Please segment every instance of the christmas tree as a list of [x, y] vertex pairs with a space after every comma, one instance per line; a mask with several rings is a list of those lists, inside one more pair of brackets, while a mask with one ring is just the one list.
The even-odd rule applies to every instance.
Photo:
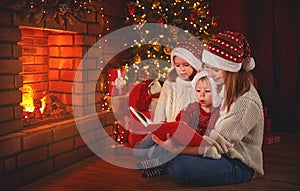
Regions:
[[[218, 25], [217, 21], [217, 17], [212, 15], [210, 7], [211, 0], [130, 0], [127, 5], [128, 15], [125, 22], [128, 24], [138, 25], [140, 27], [137, 27], [140, 31], [141, 36], [146, 36], [149, 34], [145, 34], [145, 30], [142, 30], [145, 23], [156, 23], [164, 25], [169, 29], [171, 35], [163, 35], [154, 37], [150, 41], [149, 45], [137, 45], [132, 51], [132, 59], [128, 62], [134, 66], [129, 68], [132, 70], [128, 72], [131, 77], [136, 76], [139, 78], [149, 75], [154, 68], [158, 68], [159, 77], [165, 78], [169, 66], [160, 64], [159, 62], [155, 62], [155, 60], [163, 60], [170, 62], [169, 56], [172, 49], [178, 41], [176, 33], [178, 32], [178, 28], [190, 33], [205, 44], [214, 36], [211, 32], [212, 27], [216, 27]], [[153, 59], [152, 63], [147, 62], [139, 63], [145, 59]]]

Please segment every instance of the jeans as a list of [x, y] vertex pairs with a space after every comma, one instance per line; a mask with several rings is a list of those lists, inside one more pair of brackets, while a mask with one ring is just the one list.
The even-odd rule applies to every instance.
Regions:
[[201, 156], [183, 155], [179, 155], [175, 157], [175, 158], [168, 162], [167, 169], [167, 175], [171, 176], [175, 180], [179, 183], [183, 184], [187, 184], [201, 186], [213, 186], [231, 184], [237, 183], [250, 180], [254, 174], [254, 170], [244, 164], [238, 159], [231, 159], [223, 156], [219, 159], [215, 159], [207, 158]]
[[150, 148], [154, 145], [154, 141], [152, 139], [151, 134], [146, 135], [142, 140], [141, 140], [134, 145], [133, 150], [133, 155], [139, 157], [147, 156], [148, 153]]

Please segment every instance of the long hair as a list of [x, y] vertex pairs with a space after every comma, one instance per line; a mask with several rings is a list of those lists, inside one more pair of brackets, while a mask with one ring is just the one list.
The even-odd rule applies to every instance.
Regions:
[[249, 90], [251, 86], [252, 83], [253, 85], [253, 76], [251, 72], [246, 72], [246, 71], [242, 69], [237, 72], [227, 72], [227, 77], [225, 81], [225, 104], [223, 109], [227, 108], [227, 113], [230, 109], [230, 107], [233, 102], [239, 97]]

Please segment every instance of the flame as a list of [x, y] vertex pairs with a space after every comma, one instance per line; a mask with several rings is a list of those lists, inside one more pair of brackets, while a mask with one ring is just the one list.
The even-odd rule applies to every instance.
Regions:
[[33, 112], [35, 108], [34, 103], [34, 95], [32, 87], [28, 85], [24, 85], [22, 89], [23, 94], [22, 95], [22, 101], [19, 105], [23, 107], [23, 111], [26, 112]]
[[[34, 101], [34, 92], [31, 86], [27, 85], [24, 85], [22, 89], [23, 94], [22, 95], [22, 101], [19, 105], [23, 107], [23, 112], [34, 112], [35, 108]], [[40, 99], [41, 103], [41, 107], [39, 109], [42, 115], [46, 107], [46, 96], [45, 96]]]
[[39, 100], [41, 100], [41, 101], [42, 107], [41, 105], [40, 111], [42, 115], [46, 107], [46, 96], [45, 96]]

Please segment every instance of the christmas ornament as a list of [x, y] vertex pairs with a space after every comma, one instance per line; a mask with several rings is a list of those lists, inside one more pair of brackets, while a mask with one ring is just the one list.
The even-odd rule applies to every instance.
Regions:
[[152, 5], [153, 8], [157, 8], [160, 4], [161, 3], [157, 0], [154, 0], [153, 4]]
[[159, 18], [156, 22], [156, 23], [161, 24], [165, 23], [164, 22], [163, 18]]
[[135, 15], [135, 8], [133, 4], [134, 3], [129, 3], [128, 6], [128, 12], [131, 16]]
[[136, 56], [135, 56], [133, 61], [135, 62], [133, 63], [139, 63], [143, 60], [142, 59], [137, 53]]
[[213, 27], [217, 27], [218, 26], [218, 22], [217, 21], [213, 21], [212, 24]]
[[216, 17], [213, 17], [212, 19], [212, 23], [210, 24], [214, 27], [217, 27], [218, 25], [218, 23]]
[[197, 10], [197, 12], [198, 16], [203, 19], [204, 18], [206, 17], [206, 11], [204, 9], [200, 8]]
[[164, 49], [163, 49], [165, 54], [170, 55], [171, 55], [171, 53], [172, 49], [170, 47], [166, 46], [165, 45]]
[[196, 16], [197, 15], [193, 12], [191, 12], [189, 16], [190, 20], [193, 21], [195, 20]]
[[159, 43], [154, 43], [156, 44], [153, 44], [153, 49], [158, 52], [159, 51], [161, 50], [161, 45], [157, 44]]

